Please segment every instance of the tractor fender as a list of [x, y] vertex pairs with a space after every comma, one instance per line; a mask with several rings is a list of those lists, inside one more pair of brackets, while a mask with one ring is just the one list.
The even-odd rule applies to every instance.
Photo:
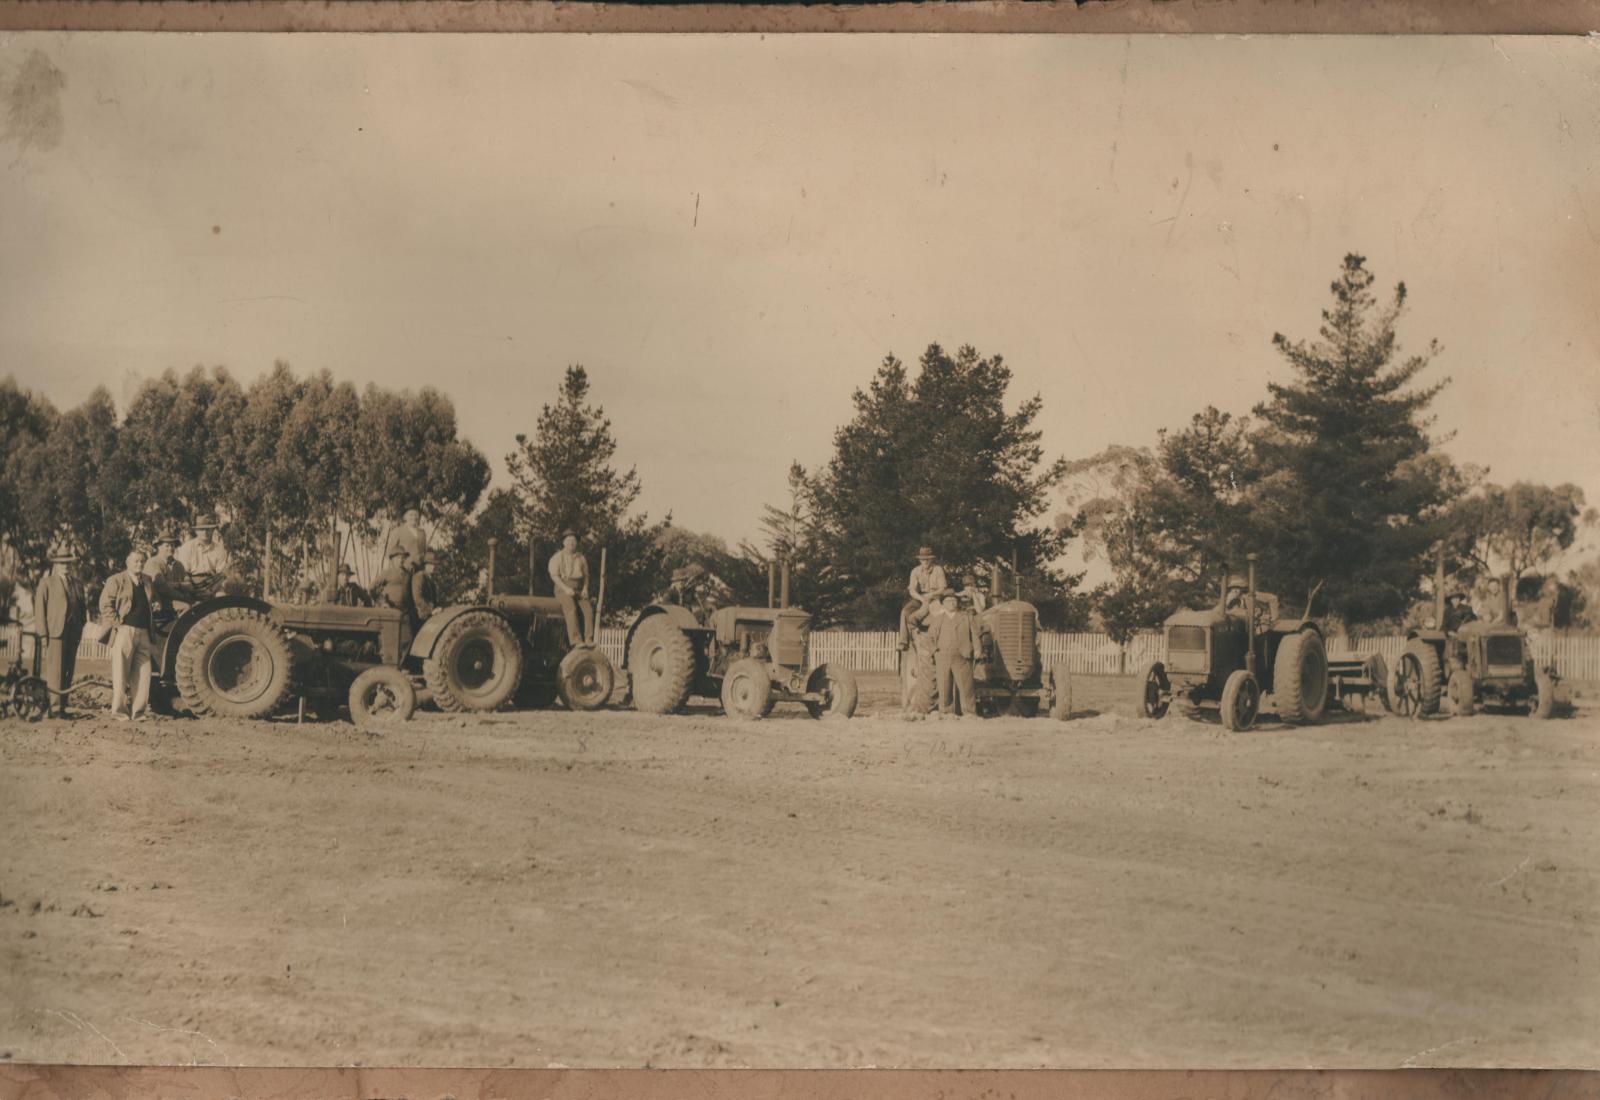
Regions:
[[[494, 607], [483, 604], [455, 605], [437, 610], [426, 619], [411, 641], [407, 656], [423, 660], [430, 657], [439, 637], [449, 625], [464, 615], [471, 612], [486, 611], [505, 619], [504, 613]], [[515, 625], [508, 620], [514, 635], [521, 635]]]
[[627, 668], [633, 639], [641, 624], [652, 618], [663, 615], [678, 628], [687, 632], [701, 629], [700, 623], [688, 608], [674, 604], [652, 604], [643, 609], [628, 628], [623, 648], [623, 669]]
[[159, 659], [159, 679], [169, 683], [174, 682], [176, 675], [176, 660], [179, 648], [189, 632], [200, 620], [217, 611], [229, 608], [248, 608], [276, 618], [273, 606], [260, 598], [244, 595], [226, 595], [206, 599], [192, 605], [176, 619], [163, 644]]
[[1305, 630], [1315, 633], [1326, 642], [1325, 634], [1320, 624], [1314, 620], [1286, 619], [1280, 619], [1273, 623], [1270, 629], [1274, 632], [1288, 635]]

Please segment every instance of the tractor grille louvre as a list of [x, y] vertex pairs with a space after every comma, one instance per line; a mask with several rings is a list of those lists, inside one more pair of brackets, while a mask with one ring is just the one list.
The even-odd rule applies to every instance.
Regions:
[[1521, 666], [1523, 662], [1522, 639], [1516, 636], [1492, 636], [1487, 639], [1487, 664], [1499, 666]]
[[774, 662], [781, 665], [793, 667], [803, 666], [806, 662], [809, 627], [807, 623], [790, 620], [778, 619], [768, 637], [768, 648]]
[[1188, 625], [1190, 626], [1174, 626], [1169, 629], [1168, 646], [1169, 650], [1184, 650], [1204, 652], [1206, 648], [1206, 633], [1203, 627]]
[[1030, 609], [1000, 609], [993, 624], [992, 636], [998, 648], [1005, 667], [1013, 681], [1024, 679], [1031, 672], [1036, 641], [1036, 620]]

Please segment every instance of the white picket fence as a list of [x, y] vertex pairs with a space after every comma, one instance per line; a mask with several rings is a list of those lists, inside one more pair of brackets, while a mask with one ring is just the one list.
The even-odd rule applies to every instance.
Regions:
[[[1072, 673], [1108, 675], [1133, 674], [1150, 661], [1166, 659], [1163, 634], [1154, 631], [1137, 633], [1124, 648], [1118, 646], [1102, 633], [1039, 633], [1041, 657], [1046, 668], [1063, 662]], [[826, 630], [811, 634], [811, 665], [830, 663], [861, 671], [895, 671], [899, 665], [895, 631], [858, 632]], [[1600, 682], [1600, 634], [1533, 632], [1532, 641], [1538, 663], [1552, 662], [1561, 678], [1578, 681]], [[1392, 667], [1406, 642], [1400, 635], [1356, 640], [1335, 639], [1330, 646], [1330, 656], [1337, 658], [1381, 653]], [[25, 662], [31, 663], [31, 640], [22, 638], [20, 628], [12, 625], [0, 628], [0, 666], [9, 666], [21, 647]], [[605, 628], [599, 631], [598, 644], [615, 666], [621, 667], [626, 633], [624, 628]], [[109, 654], [106, 645], [84, 641], [79, 650], [79, 660], [105, 660]]]

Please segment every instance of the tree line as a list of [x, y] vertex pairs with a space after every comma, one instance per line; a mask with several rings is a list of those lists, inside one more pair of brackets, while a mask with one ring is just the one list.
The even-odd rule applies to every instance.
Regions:
[[[930, 344], [912, 368], [891, 353], [852, 396], [852, 416], [834, 431], [830, 457], [814, 470], [792, 462], [784, 498], [763, 508], [757, 539], [734, 544], [639, 512], [640, 474], [617, 466], [618, 442], [583, 365], [571, 365], [531, 426], [503, 456], [509, 483], [491, 491], [488, 459], [458, 434], [451, 400], [436, 391], [357, 390], [323, 372], [301, 379], [284, 363], [245, 387], [220, 368], [167, 373], [142, 385], [123, 417], [103, 389], [65, 413], [8, 380], [0, 384], [0, 536], [36, 559], [51, 541], [67, 538], [103, 573], [113, 570], [132, 541], [213, 510], [229, 523], [228, 544], [247, 576], [273, 571], [275, 591], [326, 560], [335, 520], [345, 556], [374, 553], [401, 510], [417, 506], [442, 553], [439, 581], [448, 594], [475, 588], [493, 542], [501, 590], [549, 592], [544, 567], [566, 528], [577, 530], [590, 556], [608, 550], [606, 607], [619, 615], [648, 602], [678, 565], [701, 564], [740, 602], [765, 603], [770, 563], [790, 563], [794, 601], [826, 624], [878, 629], [894, 623], [917, 548], [928, 543], [956, 574], [1000, 566], [1004, 593], [1033, 601], [1049, 629], [1103, 628], [1119, 639], [1159, 623], [1172, 609], [1214, 601], [1220, 570], [1259, 552], [1263, 583], [1295, 607], [1316, 589], [1319, 612], [1355, 628], [1392, 629], [1424, 592], [1438, 552], [1459, 584], [1504, 575], [1527, 588], [1593, 518], [1576, 486], [1493, 485], [1485, 470], [1451, 460], [1428, 409], [1449, 379], [1423, 380], [1440, 347], [1403, 356], [1397, 330], [1407, 299], [1403, 284], [1381, 300], [1362, 256], [1346, 256], [1315, 341], [1272, 337], [1289, 370], [1245, 416], [1207, 406], [1148, 446], [1119, 445], [1074, 461], [1044, 453], [1039, 395], [1012, 398], [1013, 371], [1000, 355]], [[1569, 612], [1600, 614], [1600, 560], [1569, 577]], [[1075, 541], [1084, 560], [1103, 562], [1112, 579], [1091, 589], [1060, 564]], [[269, 531], [274, 561], [261, 560]]]

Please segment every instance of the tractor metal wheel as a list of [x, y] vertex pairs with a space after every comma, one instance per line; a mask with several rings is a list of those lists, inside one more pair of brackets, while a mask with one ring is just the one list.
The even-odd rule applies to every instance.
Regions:
[[1324, 644], [1319, 634], [1311, 630], [1301, 630], [1282, 639], [1278, 647], [1273, 666], [1273, 689], [1275, 703], [1280, 720], [1293, 723], [1316, 723], [1325, 716], [1328, 694], [1328, 664]]
[[1459, 669], [1450, 676], [1447, 687], [1447, 694], [1454, 716], [1469, 717], [1475, 715], [1475, 690], [1470, 677], [1465, 670]]
[[1151, 662], [1144, 666], [1137, 678], [1137, 714], [1143, 718], [1159, 719], [1165, 716], [1172, 702], [1170, 697], [1171, 687], [1162, 662]]
[[770, 709], [771, 683], [766, 664], [754, 658], [743, 658], [734, 662], [724, 675], [720, 695], [724, 712], [731, 717], [747, 720], [758, 720]]
[[1382, 655], [1374, 653], [1368, 656], [1363, 663], [1363, 672], [1373, 685], [1372, 691], [1378, 698], [1385, 711], [1392, 711], [1389, 689], [1390, 680], [1386, 663]]
[[1070, 673], [1065, 665], [1058, 665], [1049, 670], [1047, 677], [1047, 684], [1051, 692], [1050, 718], [1059, 721], [1066, 721], [1071, 717], [1073, 706], [1073, 687]]
[[376, 666], [366, 670], [356, 677], [349, 691], [348, 704], [352, 721], [359, 727], [368, 728], [386, 721], [403, 721], [411, 718], [416, 708], [416, 692], [409, 678], [401, 670], [386, 666]]
[[10, 696], [10, 707], [14, 716], [27, 722], [37, 722], [48, 715], [52, 696], [43, 679], [27, 675], [13, 686]]
[[859, 696], [858, 684], [850, 669], [823, 664], [817, 667], [809, 676], [807, 682], [807, 691], [824, 695], [824, 702], [806, 702], [805, 707], [812, 718], [841, 720], [851, 718], [857, 708]]
[[506, 704], [515, 696], [522, 674], [522, 650], [514, 632], [502, 616], [492, 611], [472, 611], [461, 615], [446, 626], [423, 665], [424, 678], [436, 706], [444, 712], [493, 711]]
[[1424, 642], [1414, 640], [1409, 643], [1397, 662], [1394, 672], [1391, 693], [1394, 713], [1415, 719], [1437, 712], [1442, 691], [1442, 679], [1438, 656], [1431, 646]]
[[175, 664], [175, 676], [182, 703], [193, 714], [253, 719], [269, 715], [286, 699], [293, 682], [293, 659], [289, 639], [279, 625], [262, 612], [246, 607], [227, 607], [204, 617], [190, 629], [179, 647]]
[[1555, 709], [1555, 680], [1547, 673], [1541, 672], [1536, 675], [1537, 695], [1530, 708], [1530, 716], [1537, 719], [1548, 719], [1553, 716]]
[[575, 711], [595, 710], [609, 702], [614, 687], [615, 675], [612, 664], [597, 646], [583, 645], [571, 650], [563, 659], [558, 669], [557, 680], [558, 694], [568, 709]]
[[1261, 693], [1259, 685], [1253, 674], [1246, 670], [1240, 669], [1232, 672], [1226, 681], [1221, 697], [1221, 718], [1224, 726], [1231, 731], [1245, 731], [1253, 726], [1260, 712]]
[[628, 666], [635, 709], [646, 713], [667, 714], [678, 710], [687, 700], [695, 663], [694, 647], [690, 638], [662, 615], [648, 619], [636, 629], [628, 655]]

